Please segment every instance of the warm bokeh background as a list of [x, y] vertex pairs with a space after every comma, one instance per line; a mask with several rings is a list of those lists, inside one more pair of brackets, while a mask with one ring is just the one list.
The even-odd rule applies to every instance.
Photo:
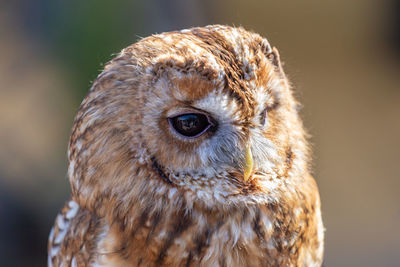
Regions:
[[69, 195], [69, 186], [66, 176], [66, 154], [68, 139], [74, 116], [83, 97], [105, 62], [124, 47], [149, 34], [195, 26], [217, 23], [242, 26], [260, 33], [279, 49], [289, 77], [294, 85], [297, 96], [304, 105], [302, 116], [311, 135], [315, 154], [314, 171], [321, 193], [324, 223], [326, 227], [325, 266], [400, 266], [400, 21], [400, 0], [366, 0], [354, 1], [340, 0], [264, 1], [160, 0], [142, 1], [18, 0], [0, 2], [0, 260], [2, 266], [44, 266], [46, 262], [46, 248], [47, 236], [57, 212]]

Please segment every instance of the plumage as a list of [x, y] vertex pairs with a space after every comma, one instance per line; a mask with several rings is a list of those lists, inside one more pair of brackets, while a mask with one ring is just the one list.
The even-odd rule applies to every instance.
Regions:
[[289, 83], [283, 71], [277, 50], [271, 47], [266, 39], [243, 29], [219, 25], [213, 25], [149, 36], [126, 48], [105, 66], [104, 70], [93, 83], [76, 116], [70, 140], [68, 153], [69, 167], [68, 171], [72, 192], [71, 198], [58, 216], [49, 238], [48, 266], [305, 266], [321, 266], [323, 250], [323, 230], [318, 189], [309, 171], [309, 148]]

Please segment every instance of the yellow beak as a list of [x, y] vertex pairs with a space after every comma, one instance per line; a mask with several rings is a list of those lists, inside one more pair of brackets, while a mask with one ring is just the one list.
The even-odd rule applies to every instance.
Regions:
[[249, 144], [246, 148], [245, 161], [244, 176], [244, 181], [247, 182], [252, 172], [253, 168], [253, 159], [251, 149]]

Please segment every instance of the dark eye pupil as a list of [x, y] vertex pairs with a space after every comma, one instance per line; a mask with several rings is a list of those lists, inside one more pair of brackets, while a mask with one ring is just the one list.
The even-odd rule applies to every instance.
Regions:
[[194, 137], [199, 135], [206, 131], [209, 128], [210, 124], [206, 116], [202, 114], [183, 114], [185, 115], [180, 115], [172, 118], [168, 118], [173, 128], [179, 133], [185, 136], [190, 137]]

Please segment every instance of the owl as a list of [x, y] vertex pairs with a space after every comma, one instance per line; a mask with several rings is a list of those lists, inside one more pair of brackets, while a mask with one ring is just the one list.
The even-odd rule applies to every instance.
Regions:
[[57, 217], [49, 237], [48, 250], [48, 266], [320, 266], [322, 261], [324, 232], [321, 216], [318, 188], [309, 170], [310, 151], [290, 85], [282, 69], [278, 51], [259, 35], [240, 28], [218, 25], [213, 25], [159, 34], [145, 38], [126, 48], [107, 64], [95, 81], [80, 107], [75, 119], [68, 149], [68, 175], [71, 187], [71, 197]]

